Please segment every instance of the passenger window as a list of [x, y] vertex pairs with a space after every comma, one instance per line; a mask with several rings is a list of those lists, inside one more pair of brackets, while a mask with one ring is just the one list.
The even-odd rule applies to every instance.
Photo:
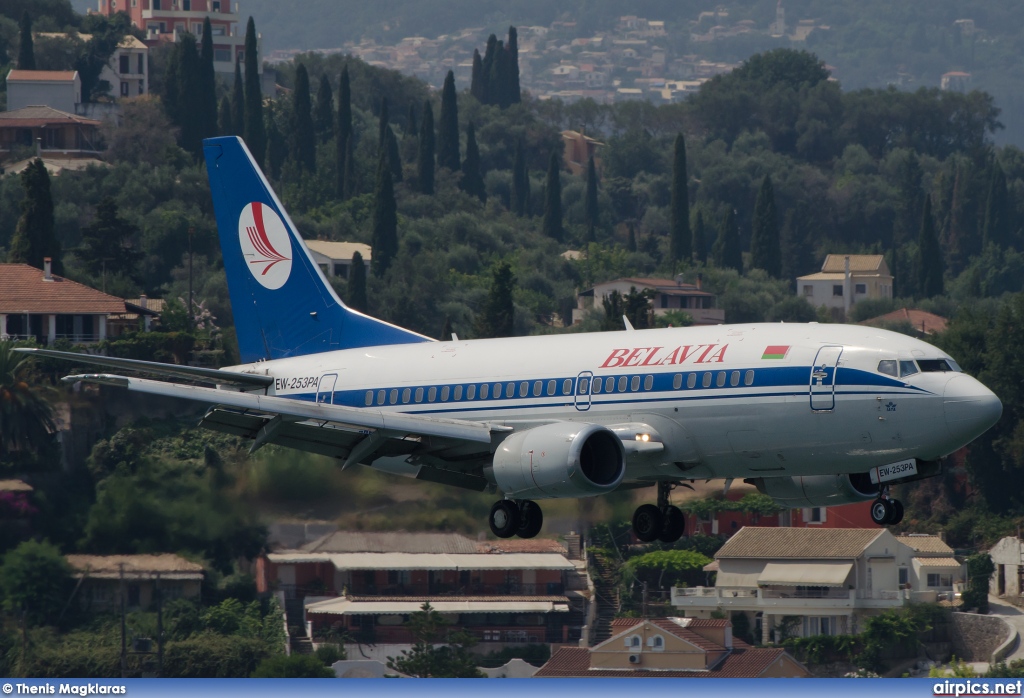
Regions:
[[687, 376], [687, 389], [693, 389], [696, 385], [697, 374], [692, 373]]
[[676, 374], [673, 379], [673, 389], [678, 390], [682, 387], [682, 374]]
[[430, 387], [428, 391], [428, 402], [435, 402], [437, 395], [437, 387]]
[[897, 362], [894, 360], [881, 360], [878, 365], [877, 372], [894, 377], [898, 377]]
[[589, 381], [587, 378], [583, 378], [578, 381], [578, 395], [584, 395], [588, 394], [589, 386]]
[[542, 391], [542, 381], [535, 381], [533, 388], [533, 396], [540, 396]]
[[602, 389], [603, 379], [600, 377], [593, 378], [592, 393], [597, 394], [601, 393]]
[[446, 385], [442, 387], [441, 392], [441, 401], [444, 402], [448, 400], [450, 392], [450, 387]]
[[383, 405], [385, 401], [385, 397], [386, 391], [382, 389], [378, 391], [377, 398], [377, 405]]
[[621, 376], [618, 380], [618, 392], [625, 392], [627, 385], [627, 380], [628, 380], [626, 376]]
[[372, 405], [373, 401], [373, 391], [371, 390], [372, 391], [367, 391], [365, 397], [365, 405], [368, 406]]
[[510, 382], [506, 384], [505, 393], [505, 398], [510, 398], [514, 397], [515, 393], [515, 383]]
[[571, 394], [573, 381], [567, 378], [563, 381], [562, 392], [563, 395], [567, 395]]
[[454, 387], [454, 395], [453, 399], [458, 402], [462, 397], [463, 387], [460, 385]]
[[919, 372], [918, 368], [913, 360], [902, 360], [899, 362], [900, 368], [900, 373], [901, 377], [906, 377], [915, 374]]
[[546, 392], [549, 397], [555, 394], [557, 382], [553, 379], [548, 381], [547, 388]]
[[527, 397], [529, 390], [529, 384], [526, 380], [520, 383], [519, 392], [519, 397]]
[[717, 387], [724, 387], [726, 379], [726, 374], [723, 370], [717, 373], [716, 384]]
[[414, 397], [416, 403], [421, 403], [423, 399], [424, 391], [423, 387], [418, 387], [415, 392], [415, 399]]
[[652, 389], [653, 385], [653, 376], [649, 375], [644, 378], [644, 389], [648, 391]]
[[748, 386], [752, 385], [754, 378], [754, 370], [747, 370], [744, 377], [744, 385]]
[[640, 382], [640, 376], [633, 376], [630, 381], [630, 391], [635, 392], [639, 390]]
[[705, 372], [702, 377], [702, 387], [707, 388], [711, 386], [712, 380], [712, 374], [709, 372]]
[[480, 399], [483, 400], [488, 398], [489, 392], [489, 384], [482, 384], [480, 388]]
[[406, 404], [410, 402], [411, 394], [411, 388], [405, 388], [402, 393], [402, 404]]
[[740, 375], [740, 371], [733, 371], [730, 376], [730, 386], [734, 387], [739, 385]]
[[502, 395], [502, 387], [500, 383], [494, 383], [492, 394], [494, 399], [500, 399]]
[[389, 404], [395, 404], [398, 399], [398, 389], [391, 389], [389, 397]]
[[476, 384], [472, 384], [467, 387], [466, 396], [466, 400], [474, 400], [476, 392]]

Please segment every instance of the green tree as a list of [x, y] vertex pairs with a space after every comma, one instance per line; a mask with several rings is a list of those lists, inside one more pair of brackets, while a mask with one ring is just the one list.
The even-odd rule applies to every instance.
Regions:
[[50, 624], [56, 621], [68, 600], [73, 585], [70, 566], [57, 547], [48, 542], [26, 541], [5, 554], [0, 572], [0, 591], [2, 595], [4, 608], [10, 613], [24, 612], [30, 624]]
[[530, 183], [523, 148], [522, 139], [517, 139], [513, 162], [511, 199], [512, 211], [515, 215], [523, 217], [529, 215]]
[[0, 463], [19, 452], [39, 453], [54, 440], [52, 435], [56, 430], [51, 406], [40, 393], [38, 388], [29, 384], [22, 375], [28, 355], [13, 351], [16, 344], [10, 341], [0, 341]]
[[561, 197], [560, 160], [557, 151], [552, 151], [550, 156], [545, 189], [545, 202], [542, 229], [543, 234], [560, 243], [564, 237], [562, 216]]
[[95, 221], [82, 230], [82, 244], [77, 254], [94, 277], [108, 272], [112, 275], [120, 274], [131, 277], [137, 273], [137, 266], [143, 255], [138, 246], [139, 228], [118, 215], [118, 208], [113, 198], [108, 196], [103, 198], [97, 206]]
[[403, 167], [397, 140], [392, 128], [389, 124], [385, 129], [384, 147], [386, 152], [387, 161], [394, 182], [401, 182], [403, 179]]
[[346, 176], [348, 169], [354, 171], [354, 165], [351, 161], [353, 148], [352, 142], [352, 112], [350, 78], [347, 63], [342, 69], [339, 86], [338, 101], [337, 124], [336, 129], [337, 135], [335, 161], [336, 169], [336, 187], [335, 194], [340, 199], [348, 198], [354, 188], [354, 182], [347, 181]]
[[712, 249], [712, 258], [715, 266], [721, 269], [731, 268], [742, 274], [743, 266], [735, 211], [729, 207], [722, 219], [717, 238]]
[[335, 673], [330, 667], [326, 666], [316, 657], [312, 655], [295, 654], [290, 656], [280, 655], [264, 659], [252, 674], [252, 678], [335, 678]]
[[374, 275], [379, 278], [384, 276], [398, 251], [397, 222], [397, 210], [394, 193], [392, 177], [385, 153], [381, 151], [378, 161], [377, 180], [374, 196], [373, 219], [372, 258], [371, 264]]
[[59, 274], [63, 273], [60, 245], [55, 236], [54, 209], [49, 176], [42, 159], [36, 159], [27, 166], [20, 176], [25, 193], [25, 197], [21, 203], [22, 214], [17, 223], [8, 254], [8, 261], [14, 263], [24, 263], [42, 270], [45, 256], [52, 258], [52, 272]]
[[814, 266], [814, 251], [811, 231], [812, 227], [810, 222], [806, 204], [801, 202], [787, 211], [780, 241], [781, 255], [781, 278], [793, 285], [797, 277], [811, 272]]
[[100, 95], [109, 91], [110, 87], [109, 83], [100, 80], [101, 73], [108, 65], [112, 56], [125, 35], [129, 32], [130, 26], [127, 14], [119, 12], [109, 19], [101, 15], [88, 15], [91, 37], [83, 46], [74, 60], [72, 66], [79, 74], [81, 86], [81, 97], [83, 102], [92, 102]]
[[483, 68], [482, 59], [478, 49], [474, 48], [472, 63], [470, 92], [479, 102], [484, 103], [483, 96]]
[[422, 118], [420, 124], [417, 155], [417, 177], [416, 182], [417, 190], [422, 194], [430, 196], [434, 195], [435, 171], [435, 143], [433, 110], [432, 105], [429, 100], [424, 102]]
[[765, 175], [756, 200], [751, 243], [751, 267], [763, 269], [771, 276], [777, 278], [781, 275], [781, 252], [779, 231], [773, 186], [770, 175]]
[[174, 110], [170, 114], [172, 120], [180, 129], [180, 144], [183, 149], [194, 155], [201, 153], [201, 145], [205, 123], [205, 105], [203, 98], [201, 68], [195, 37], [189, 33], [185, 33], [174, 46], [177, 53], [176, 72], [172, 78], [169, 74], [168, 80], [174, 79], [177, 83], [176, 92], [178, 101], [176, 105], [168, 105]]
[[218, 112], [218, 135], [223, 136], [234, 135], [232, 107], [230, 97], [224, 96], [220, 102]]
[[437, 166], [446, 168], [453, 172], [460, 171], [460, 156], [457, 100], [453, 72], [449, 70], [443, 85], [437, 140]]
[[599, 224], [599, 214], [598, 201], [597, 178], [596, 170], [593, 156], [590, 156], [588, 163], [586, 186], [586, 191], [584, 205], [584, 222], [586, 230], [586, 236], [585, 238], [587, 242], [596, 242], [596, 229]]
[[708, 259], [708, 251], [706, 237], [706, 229], [702, 209], [698, 208], [695, 214], [695, 219], [693, 229], [693, 245], [692, 243], [694, 261], [706, 266]]
[[977, 608], [978, 613], [987, 614], [989, 610], [989, 582], [996, 568], [989, 554], [985, 552], [979, 552], [967, 558], [968, 579], [969, 577], [968, 588], [963, 595], [963, 602], [965, 609]]
[[646, 580], [658, 588], [684, 581], [692, 581], [695, 575], [702, 574], [702, 568], [711, 562], [711, 558], [692, 550], [666, 550], [650, 552], [630, 558], [623, 567], [623, 575], [628, 579]]
[[27, 10], [25, 10], [22, 15], [19, 24], [19, 50], [17, 64], [17, 68], [21, 70], [35, 70], [36, 68], [32, 32], [32, 19]]
[[480, 82], [480, 94], [479, 98], [482, 104], [490, 105], [496, 103], [495, 95], [493, 93], [493, 88], [492, 77], [495, 72], [494, 64], [496, 60], [497, 36], [491, 33], [487, 39], [484, 56], [481, 63]]
[[199, 122], [200, 126], [199, 132], [200, 140], [214, 136], [218, 134], [217, 115], [217, 86], [214, 65], [214, 55], [212, 31], [209, 16], [204, 19], [199, 58], [198, 86], [200, 93], [199, 100], [201, 109]]
[[325, 73], [321, 77], [316, 97], [315, 116], [316, 131], [322, 144], [334, 137], [334, 119], [333, 94], [329, 79]]
[[518, 50], [518, 39], [516, 27], [510, 26], [508, 32], [508, 39], [506, 45], [506, 49], [508, 56], [508, 66], [506, 83], [507, 101], [510, 104], [516, 104], [521, 102], [521, 89]]
[[366, 284], [366, 265], [360, 252], [356, 251], [353, 255], [349, 275], [347, 292], [347, 302], [350, 307], [361, 312], [367, 312], [368, 306]]
[[234, 79], [231, 95], [231, 109], [232, 117], [231, 122], [232, 126], [231, 135], [235, 135], [242, 136], [245, 131], [245, 103], [244, 85], [242, 77], [241, 61], [236, 59]]
[[510, 266], [507, 262], [501, 262], [492, 269], [492, 279], [485, 306], [477, 321], [476, 330], [477, 335], [482, 338], [488, 338], [509, 337], [514, 335], [514, 307], [513, 296], [515, 288], [516, 280]]
[[270, 177], [275, 180], [281, 178], [281, 171], [288, 154], [288, 147], [286, 139], [279, 129], [272, 110], [268, 110], [266, 117], [267, 162]]
[[938, 241], [931, 209], [931, 196], [927, 195], [924, 202], [920, 232], [918, 243], [918, 281], [921, 294], [928, 298], [942, 294], [944, 285], [943, 281], [944, 265], [943, 257]]
[[294, 124], [292, 133], [294, 140], [292, 147], [292, 154], [301, 171], [314, 172], [316, 168], [316, 147], [309, 79], [308, 72], [304, 64], [300, 63], [296, 70], [296, 78], [295, 89], [293, 93], [293, 112]]
[[448, 634], [446, 645], [439, 647], [435, 646], [446, 634], [445, 623], [441, 615], [425, 602], [420, 610], [411, 614], [407, 626], [416, 642], [411, 649], [403, 652], [401, 657], [389, 657], [387, 664], [390, 669], [416, 678], [481, 678], [485, 676], [476, 666], [476, 657], [469, 651], [476, 641], [469, 634], [461, 631]]
[[913, 150], [908, 150], [905, 155], [899, 160], [896, 174], [898, 193], [896, 217], [893, 234], [893, 244], [903, 245], [911, 241], [918, 230], [920, 212], [923, 205], [922, 172], [919, 159]]
[[685, 141], [682, 133], [678, 133], [674, 142], [671, 194], [670, 255], [673, 262], [688, 264], [691, 260], [693, 252], [692, 247], [692, 234], [690, 228], [690, 219], [687, 168]]
[[245, 72], [245, 140], [256, 162], [262, 169], [266, 150], [266, 134], [264, 121], [262, 92], [260, 83], [259, 64], [257, 37], [253, 18], [249, 17], [246, 28], [244, 54]]
[[390, 118], [389, 115], [389, 101], [385, 95], [380, 101], [378, 120], [378, 148], [384, 148], [386, 144], [386, 131], [388, 127]]
[[460, 188], [468, 194], [477, 198], [482, 203], [486, 203], [487, 195], [483, 175], [481, 169], [480, 157], [475, 135], [474, 125], [471, 121], [467, 126], [466, 131], [467, 142], [466, 147], [466, 156], [462, 166], [462, 176], [460, 182]]
[[1008, 247], [1013, 243], [1012, 236], [1013, 231], [1011, 218], [1012, 212], [1005, 174], [1002, 167], [997, 159], [993, 159], [989, 184], [985, 205], [982, 233], [983, 244], [993, 243], [1002, 248]]

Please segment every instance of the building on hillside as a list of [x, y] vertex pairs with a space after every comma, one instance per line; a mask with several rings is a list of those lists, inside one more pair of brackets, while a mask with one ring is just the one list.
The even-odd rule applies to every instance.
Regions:
[[725, 310], [714, 308], [715, 295], [702, 290], [702, 279], [698, 276], [697, 285], [686, 284], [676, 279], [642, 278], [620, 278], [600, 284], [579, 293], [572, 319], [574, 324], [581, 321], [586, 313], [593, 309], [601, 309], [604, 300], [614, 292], [618, 292], [623, 297], [629, 294], [632, 289], [651, 292], [654, 315], [661, 315], [672, 310], [682, 311], [691, 316], [695, 325], [713, 325], [725, 323]]
[[316, 240], [306, 240], [305, 244], [312, 254], [315, 261], [327, 277], [339, 277], [348, 280], [353, 257], [355, 252], [359, 252], [368, 271], [372, 255], [372, 246], [363, 243], [339, 242]]
[[671, 593], [671, 604], [692, 617], [709, 617], [715, 611], [746, 614], [750, 626], [764, 643], [777, 641], [783, 632], [790, 636], [853, 634], [860, 630], [865, 617], [915, 602], [940, 602], [956, 607], [965, 581], [964, 566], [953, 557], [953, 551], [937, 536], [895, 536], [882, 528], [858, 529], [781, 528], [746, 527], [727, 541], [715, 555], [716, 581], [712, 587], [674, 588]]
[[944, 91], [952, 91], [965, 93], [969, 91], [971, 87], [972, 76], [970, 73], [958, 71], [952, 71], [942, 74], [940, 81], [940, 89]]
[[845, 255], [831, 254], [826, 257], [820, 272], [796, 278], [797, 293], [808, 301], [815, 308], [823, 306], [830, 309], [840, 310], [848, 314], [852, 305], [859, 301], [869, 299], [892, 299], [893, 278], [882, 255]]
[[945, 331], [947, 324], [946, 318], [919, 309], [910, 309], [906, 307], [863, 321], [858, 324], [888, 329], [899, 328], [909, 326], [920, 339]]
[[93, 158], [101, 153], [99, 131], [100, 121], [79, 116], [47, 106], [27, 106], [16, 110], [0, 112], [0, 155], [7, 155], [22, 149], [34, 148], [37, 155], [47, 160], [55, 156], [65, 158]]
[[140, 331], [151, 331], [153, 320], [158, 320], [166, 302], [162, 299], [152, 299], [143, 294], [140, 298], [126, 299], [126, 308], [128, 312], [121, 314], [114, 314], [107, 317], [108, 334], [115, 337], [125, 332]]
[[59, 71], [11, 69], [6, 78], [7, 98], [7, 111], [14, 111], [28, 107], [43, 105], [59, 111], [74, 114], [82, 100], [81, 80], [77, 71]]
[[589, 160], [593, 156], [595, 163], [595, 168], [599, 174], [601, 170], [601, 159], [598, 155], [598, 149], [605, 144], [581, 132], [570, 130], [566, 130], [561, 133], [564, 147], [563, 156], [563, 165], [575, 176], [586, 176]]
[[76, 343], [95, 343], [108, 337], [108, 316], [147, 311], [123, 300], [51, 273], [50, 258], [46, 258], [43, 271], [25, 264], [0, 264], [0, 339], [32, 339], [47, 346], [57, 339], [66, 339]]
[[766, 678], [771, 677], [802, 678], [811, 676], [809, 671], [782, 648], [755, 648], [732, 636], [732, 623], [726, 619], [682, 618], [651, 619], [629, 618], [615, 619], [612, 624], [612, 637], [591, 648], [562, 647], [534, 676], [538, 678], [600, 677], [605, 678]]
[[1019, 603], [1020, 597], [1024, 596], [1024, 541], [1018, 536], [1009, 536], [1001, 539], [992, 547], [989, 553], [995, 566], [995, 570], [990, 581], [990, 594], [1012, 599]]
[[121, 609], [123, 593], [124, 606], [131, 610], [152, 608], [156, 600], [158, 591], [165, 602], [177, 598], [199, 600], [204, 572], [203, 567], [173, 553], [132, 555], [66, 555], [66, 559], [72, 568], [74, 577], [80, 581], [74, 597], [81, 608], [93, 611], [115, 611]]
[[[129, 34], [122, 39], [99, 75], [99, 80], [107, 82], [110, 86], [110, 96], [114, 98], [124, 98], [138, 96], [149, 93], [149, 48], [141, 41]], [[45, 41], [49, 39], [63, 40], [74, 39], [83, 42], [88, 42], [94, 37], [90, 34], [71, 34], [60, 32], [39, 32], [34, 34], [37, 40]], [[31, 102], [32, 105], [46, 102]]]
[[730, 537], [746, 526], [768, 527], [829, 528], [871, 528], [876, 526], [871, 519], [868, 503], [854, 503], [836, 506], [790, 509], [776, 513], [764, 514], [753, 511], [744, 511], [740, 502], [750, 491], [743, 488], [732, 488], [717, 506], [695, 507], [685, 512], [687, 533], [726, 537]]
[[[143, 30], [146, 36], [146, 44], [151, 47], [162, 41], [177, 41], [179, 34], [189, 32], [201, 40], [205, 17], [210, 19], [213, 42], [215, 72], [227, 75], [234, 74], [235, 61], [244, 62], [245, 27], [241, 20], [238, 3], [234, 2], [234, 10], [230, 0], [98, 0], [98, 13], [108, 17], [118, 12], [126, 12], [133, 26]], [[263, 74], [262, 60], [258, 60], [260, 74]]]

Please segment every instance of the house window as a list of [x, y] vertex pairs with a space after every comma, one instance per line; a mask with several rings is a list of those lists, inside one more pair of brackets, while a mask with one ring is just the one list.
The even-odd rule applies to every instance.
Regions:
[[152, 9], [157, 11], [161, 10], [161, 0], [152, 0]]
[[144, 57], [141, 53], [137, 55], [137, 74], [144, 74]]
[[826, 519], [826, 507], [811, 507], [803, 509], [803, 521], [806, 523], [813, 523], [818, 524], [823, 523]]
[[930, 573], [927, 576], [927, 586], [932, 587], [952, 587], [952, 574]]
[[866, 284], [855, 284], [855, 293], [862, 295], [866, 294]]
[[648, 638], [648, 646], [657, 651], [664, 651], [664, 641], [663, 636], [657, 635], [652, 637]]
[[130, 72], [130, 56], [126, 55], [121, 55], [119, 58], [119, 72], [122, 74], [126, 74]]
[[182, 7], [183, 11], [191, 11], [191, 0], [182, 0]]
[[120, 91], [122, 96], [129, 96], [129, 87], [130, 87], [128, 82], [121, 82]]
[[334, 264], [334, 276], [346, 279], [348, 279], [348, 265], [342, 264]]
[[230, 62], [230, 50], [226, 49], [214, 49], [214, 58], [215, 62]]
[[803, 293], [804, 297], [808, 297], [808, 298], [813, 296], [813, 285], [803, 285]]
[[833, 285], [833, 297], [843, 297], [843, 285]]
[[213, 0], [212, 7], [212, 11], [215, 12], [221, 12], [221, 1], [219, 0]]
[[633, 648], [637, 649], [641, 648], [642, 644], [642, 638], [638, 635], [635, 635], [625, 638], [625, 646], [628, 648]]
[[668, 308], [669, 306], [669, 299], [667, 295], [661, 295], [660, 298], [660, 307], [663, 308]]
[[898, 577], [900, 586], [906, 586], [909, 582], [909, 570], [905, 567], [901, 567], [898, 571], [899, 577]]

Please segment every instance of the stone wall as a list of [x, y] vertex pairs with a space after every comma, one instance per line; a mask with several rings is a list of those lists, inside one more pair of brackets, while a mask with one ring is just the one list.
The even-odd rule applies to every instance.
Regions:
[[993, 653], [1008, 637], [1011, 630], [1002, 618], [965, 613], [953, 613], [953, 652], [958, 659], [970, 662], [989, 662]]

